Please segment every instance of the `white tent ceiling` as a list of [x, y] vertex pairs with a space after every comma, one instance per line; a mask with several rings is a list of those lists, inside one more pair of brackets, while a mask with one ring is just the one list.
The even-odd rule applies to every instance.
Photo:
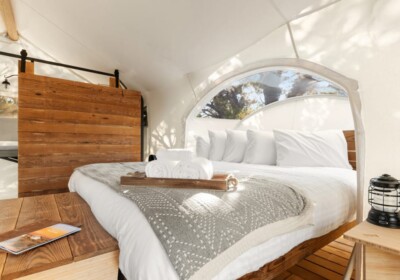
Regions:
[[[225, 75], [264, 63], [268, 59], [296, 57], [291, 40], [292, 34], [300, 58], [329, 68], [358, 81], [362, 103], [362, 114], [366, 135], [366, 179], [386, 172], [400, 178], [400, 82], [400, 0], [166, 0], [12, 0], [18, 30], [22, 38], [20, 45], [31, 46], [30, 50], [42, 50], [42, 56], [54, 59], [60, 62], [111, 72], [117, 67], [120, 71], [122, 80], [131, 88], [142, 90], [148, 107], [149, 126], [145, 131], [146, 152], [153, 152], [160, 147], [183, 147], [184, 125], [187, 114], [205, 93], [207, 88]], [[94, 83], [108, 83], [107, 78], [85, 73], [78, 73]], [[6, 34], [4, 24], [0, 19], [0, 33]], [[4, 51], [4, 38], [0, 38], [0, 48]], [[290, 28], [284, 25], [290, 21]]]
[[[79, 0], [63, 1], [59, 0], [12, 0], [19, 33], [23, 37], [61, 62], [108, 71], [118, 68], [121, 72], [122, 78], [130, 87], [135, 87], [147, 91], [170, 84], [183, 75], [218, 63], [232, 56], [265, 37], [274, 30], [287, 22], [336, 2], [332, 0], [259, 0], [247, 1], [239, 0], [199, 1], [177, 0], [170, 1], [160, 0], [111, 1]], [[84, 74], [93, 81], [105, 83], [104, 78]], [[4, 30], [4, 26], [0, 25], [0, 30]]]
[[[300, 59], [311, 61], [329, 68], [358, 81], [362, 100], [362, 113], [366, 134], [366, 179], [386, 172], [400, 177], [400, 82], [400, 0], [394, 0], [240, 0], [83, 0], [12, 0], [18, 29], [23, 41], [40, 49], [48, 56], [60, 62], [108, 71], [118, 68], [125, 83], [131, 88], [136, 88], [144, 92], [149, 114], [149, 126], [145, 132], [148, 153], [162, 147], [183, 147], [184, 123], [187, 114], [204, 93], [206, 88], [224, 75], [245, 69], [255, 63], [263, 64], [267, 59], [296, 57], [290, 38], [291, 29]], [[80, 73], [93, 82], [109, 83], [104, 77]], [[0, 32], [5, 32], [5, 27], [0, 20]], [[284, 26], [289, 21], [292, 29]]]

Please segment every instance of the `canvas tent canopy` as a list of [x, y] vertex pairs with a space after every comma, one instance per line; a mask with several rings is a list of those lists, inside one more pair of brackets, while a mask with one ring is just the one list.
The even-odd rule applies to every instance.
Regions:
[[[12, 4], [20, 38], [16, 43], [7, 38], [5, 25], [0, 21], [0, 48], [18, 53], [23, 46], [32, 54], [56, 61], [91, 68], [108, 71], [119, 69], [123, 80], [129, 87], [142, 91], [148, 109], [149, 125], [146, 131], [146, 151], [150, 153], [161, 147], [180, 147], [184, 145], [186, 117], [203, 96], [225, 76], [257, 65], [261, 66], [268, 60], [282, 58], [297, 58], [321, 65], [357, 81], [361, 98], [363, 120], [366, 136], [366, 161], [365, 178], [370, 178], [382, 173], [398, 174], [400, 170], [400, 99], [398, 78], [400, 74], [400, 2], [395, 0], [317, 0], [195, 1], [180, 0], [168, 1], [93, 1], [77, 1], [13, 0]], [[105, 77], [76, 72], [72, 74], [68, 72], [63, 76], [107, 85]], [[10, 68], [10, 63], [1, 59], [1, 75], [14, 73], [17, 68]], [[51, 66], [42, 71], [58, 75]]]

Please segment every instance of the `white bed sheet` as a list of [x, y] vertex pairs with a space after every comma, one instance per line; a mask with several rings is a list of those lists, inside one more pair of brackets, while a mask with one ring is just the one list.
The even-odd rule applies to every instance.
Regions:
[[18, 148], [18, 141], [0, 141], [0, 150], [17, 150]]
[[[213, 162], [215, 172], [224, 171], [257, 174], [265, 172], [279, 176], [283, 172], [291, 175], [287, 183], [296, 179], [296, 186], [314, 202], [313, 225], [274, 238], [246, 252], [223, 269], [214, 279], [235, 279], [249, 272], [256, 270], [263, 265], [281, 256], [297, 245], [308, 239], [320, 236], [327, 233], [353, 218], [355, 212], [356, 198], [356, 172], [348, 169], [328, 168], [285, 168], [273, 166], [217, 162]], [[76, 170], [71, 177], [69, 187], [71, 191], [76, 191], [90, 206], [99, 223], [114, 237], [118, 240], [120, 249], [120, 269], [128, 279], [178, 279], [177, 275], [170, 262], [160, 242], [155, 235], [147, 221], [136, 205], [126, 198], [119, 195], [113, 190], [104, 184], [84, 175]]]

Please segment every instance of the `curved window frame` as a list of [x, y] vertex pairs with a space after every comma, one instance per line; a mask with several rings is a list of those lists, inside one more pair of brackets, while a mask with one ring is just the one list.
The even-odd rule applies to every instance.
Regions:
[[[348, 93], [346, 89], [338, 83], [318, 73], [313, 72], [300, 67], [289, 66], [267, 66], [258, 68], [240, 73], [241, 74], [234, 75], [223, 81], [219, 83], [214, 87], [207, 92], [207, 89], [203, 90], [203, 96], [192, 109], [188, 115], [186, 119], [194, 118], [203, 119], [197, 116], [205, 106], [218, 94], [229, 86], [234, 82], [260, 73], [275, 71], [286, 70], [290, 70], [294, 71], [298, 73], [311, 75], [321, 79], [330, 83], [347, 93], [347, 96], [333, 95], [316, 95], [326, 97], [345, 98], [349, 98]], [[311, 97], [309, 95], [299, 96], [291, 97], [286, 99], [273, 102], [265, 105], [259, 108], [247, 115], [241, 120], [243, 120], [261, 110], [263, 110], [274, 104], [279, 104], [279, 103], [294, 99]], [[212, 118], [204, 118], [207, 119], [214, 119]]]
[[[365, 156], [365, 134], [364, 127], [361, 115], [361, 99], [358, 90], [358, 82], [341, 74], [319, 64], [297, 58], [279, 58], [261, 61], [244, 66], [220, 77], [206, 86], [202, 92], [200, 101], [189, 111], [185, 119], [185, 128], [187, 124], [186, 120], [193, 118], [193, 116], [200, 106], [204, 106], [206, 101], [212, 96], [221, 90], [222, 86], [243, 75], [248, 75], [253, 71], [258, 71], [262, 68], [266, 69], [287, 68], [293, 68], [308, 72], [322, 77], [327, 80], [332, 82], [342, 88], [347, 92], [354, 120], [357, 155], [357, 222], [363, 222], [364, 202], [364, 190]], [[184, 131], [186, 139], [186, 129]]]

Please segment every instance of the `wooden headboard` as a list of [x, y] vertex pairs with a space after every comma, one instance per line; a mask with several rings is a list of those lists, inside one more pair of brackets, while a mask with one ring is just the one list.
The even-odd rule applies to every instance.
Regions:
[[349, 162], [355, 171], [357, 169], [356, 166], [356, 152], [355, 135], [354, 130], [350, 130], [346, 131], [343, 131], [347, 144], [348, 154]]
[[66, 191], [69, 178], [75, 168], [89, 163], [106, 162], [141, 161], [141, 96], [139, 92], [107, 86], [96, 85], [35, 75], [31, 73], [19, 73], [19, 103], [18, 124], [19, 146], [19, 196], [25, 196]]

